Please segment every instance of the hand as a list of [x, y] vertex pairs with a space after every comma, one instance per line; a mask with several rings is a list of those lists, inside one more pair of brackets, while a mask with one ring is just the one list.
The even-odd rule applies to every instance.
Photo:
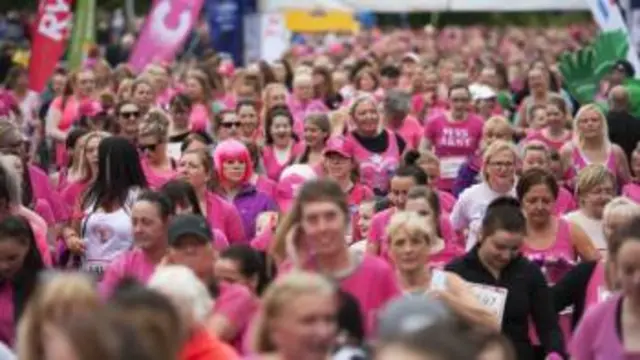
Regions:
[[81, 238], [76, 234], [71, 234], [73, 235], [69, 235], [66, 239], [67, 248], [72, 252], [76, 254], [83, 254], [85, 251], [85, 245]]
[[597, 38], [593, 45], [594, 51], [594, 74], [598, 82], [605, 76], [610, 73], [612, 68], [616, 61], [627, 58], [629, 47], [628, 38], [622, 30], [602, 32]]
[[565, 80], [566, 87], [579, 103], [584, 104], [593, 101], [598, 90], [599, 81], [594, 75], [594, 52], [592, 48], [588, 47], [579, 50], [573, 53], [566, 53], [561, 55], [558, 67]]

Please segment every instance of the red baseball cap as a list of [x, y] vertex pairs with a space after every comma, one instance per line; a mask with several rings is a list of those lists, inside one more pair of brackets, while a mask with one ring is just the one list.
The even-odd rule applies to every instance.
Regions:
[[352, 154], [348, 146], [345, 138], [341, 136], [336, 137], [332, 137], [328, 139], [323, 152], [323, 155], [326, 155], [330, 153], [336, 153], [346, 158], [351, 158]]

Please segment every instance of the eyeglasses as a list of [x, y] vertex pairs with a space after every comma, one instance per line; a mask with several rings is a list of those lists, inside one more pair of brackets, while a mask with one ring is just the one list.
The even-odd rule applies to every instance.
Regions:
[[495, 168], [510, 168], [514, 166], [514, 163], [512, 162], [490, 162], [489, 165]]
[[144, 152], [148, 151], [152, 152], [156, 150], [158, 144], [138, 144], [138, 149], [139, 147], [140, 151], [144, 153]]
[[137, 118], [140, 116], [140, 112], [138, 111], [132, 111], [130, 112], [121, 112], [120, 115], [121, 117], [126, 118]]
[[242, 125], [241, 124], [240, 122], [224, 122], [220, 124], [222, 125], [221, 126], [228, 129], [234, 128], [232, 127], [238, 128]]

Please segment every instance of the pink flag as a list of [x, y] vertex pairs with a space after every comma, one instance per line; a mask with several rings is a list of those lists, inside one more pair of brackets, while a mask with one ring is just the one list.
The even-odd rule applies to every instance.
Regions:
[[134, 70], [139, 71], [143, 70], [145, 66], [151, 63], [172, 62], [176, 53], [180, 48], [193, 26], [197, 21], [204, 0], [156, 0], [151, 11], [147, 17], [139, 38], [129, 60], [130, 64]]

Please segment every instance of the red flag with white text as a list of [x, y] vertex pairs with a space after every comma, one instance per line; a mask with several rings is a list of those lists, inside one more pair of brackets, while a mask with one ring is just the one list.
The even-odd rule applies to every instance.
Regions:
[[43, 91], [52, 74], [55, 70], [59, 60], [64, 53], [70, 33], [72, 21], [72, 6], [73, 0], [40, 0], [39, 5], [38, 13], [33, 27], [31, 49], [31, 53], [29, 65], [29, 88], [34, 91], [39, 92]]

